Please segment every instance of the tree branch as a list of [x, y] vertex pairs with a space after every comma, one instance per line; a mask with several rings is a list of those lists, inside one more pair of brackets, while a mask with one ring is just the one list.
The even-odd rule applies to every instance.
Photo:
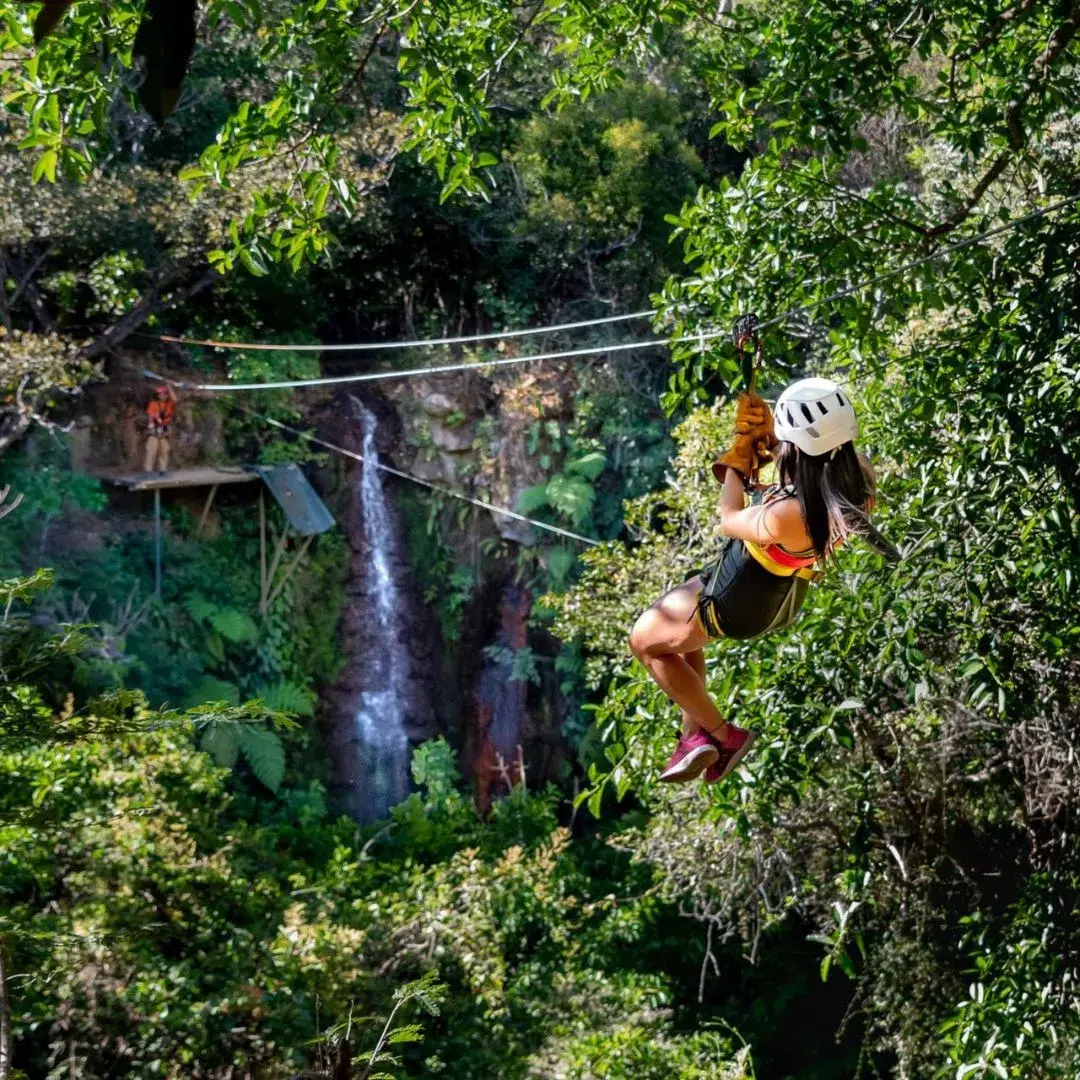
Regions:
[[987, 190], [1006, 168], [1012, 156], [1011, 151], [1003, 151], [995, 160], [968, 197], [952, 215], [944, 221], [928, 229], [925, 234], [927, 238], [933, 239], [947, 234], [955, 230], [971, 213], [981, 200]]
[[1025, 89], [1007, 108], [1004, 119], [1009, 148], [998, 155], [971, 194], [948, 219], [927, 231], [927, 238], [935, 238], [953, 231], [968, 217], [990, 186], [1004, 171], [1014, 153], [1023, 149], [1026, 141], [1022, 120], [1022, 110], [1052, 66], [1064, 52], [1080, 28], [1080, 4], [1074, 0], [1067, 17], [1052, 33], [1046, 47], [1034, 64]]
[[1020, 2], [993, 20], [982, 36], [968, 49], [953, 58], [954, 65], [971, 59], [995, 41], [1006, 26], [1037, 5], [1038, 0], [1020, 0]]
[[7, 990], [7, 980], [4, 949], [4, 938], [0, 935], [0, 1080], [5, 1080], [11, 1074], [13, 1051], [9, 1000]]
[[140, 328], [151, 316], [193, 297], [219, 279], [220, 275], [216, 269], [208, 268], [187, 287], [171, 294], [168, 299], [160, 298], [156, 287], [151, 290], [128, 312], [96, 339], [80, 350], [79, 357], [90, 360], [100, 357]]
[[40, 268], [52, 249], [51, 243], [34, 260], [28, 269], [22, 272], [21, 280], [18, 282], [9, 302], [12, 306], [16, 303], [21, 295], [31, 284], [34, 276]]

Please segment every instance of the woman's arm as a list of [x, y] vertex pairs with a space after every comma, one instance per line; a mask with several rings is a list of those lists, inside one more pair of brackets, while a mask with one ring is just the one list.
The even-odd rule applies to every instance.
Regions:
[[793, 499], [782, 499], [758, 506], [745, 507], [745, 485], [739, 473], [729, 467], [726, 473], [720, 505], [721, 529], [726, 536], [759, 544], [779, 543], [797, 549], [805, 546], [809, 541], [797, 501]]

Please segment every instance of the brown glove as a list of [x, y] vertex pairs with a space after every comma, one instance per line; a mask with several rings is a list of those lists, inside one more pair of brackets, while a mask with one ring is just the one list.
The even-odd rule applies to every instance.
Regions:
[[725, 470], [729, 468], [733, 469], [741, 475], [744, 482], [748, 482], [755, 471], [757, 457], [756, 444], [757, 440], [754, 434], [740, 434], [735, 437], [732, 448], [717, 459], [712, 468], [715, 478], [723, 484]]
[[739, 396], [736, 405], [735, 430], [737, 434], [748, 434], [767, 423], [771, 430], [772, 422], [771, 414], [766, 402], [756, 394], [744, 393]]
[[724, 478], [724, 470], [728, 467], [738, 470], [746, 483], [755, 478], [760, 467], [772, 461], [771, 451], [778, 443], [774, 430], [773, 417], [767, 403], [757, 394], [741, 394], [737, 402], [735, 430], [736, 436], [731, 450], [716, 461], [713, 466], [714, 475], [721, 484]]

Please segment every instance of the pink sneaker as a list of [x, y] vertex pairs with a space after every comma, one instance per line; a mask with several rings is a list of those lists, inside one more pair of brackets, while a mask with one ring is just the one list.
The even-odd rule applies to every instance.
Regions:
[[757, 733], [728, 724], [728, 733], [723, 744], [718, 740], [711, 740], [719, 749], [718, 759], [706, 769], [704, 777], [706, 783], [715, 783], [727, 777], [735, 768], [758, 737]]
[[700, 732], [687, 738], [680, 737], [677, 749], [670, 758], [664, 771], [659, 778], [662, 782], [681, 783], [693, 780], [720, 758], [722, 753], [715, 742], [706, 734]]

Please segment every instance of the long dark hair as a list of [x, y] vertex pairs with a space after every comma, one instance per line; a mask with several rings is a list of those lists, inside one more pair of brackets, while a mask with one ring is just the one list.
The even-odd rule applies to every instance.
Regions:
[[779, 482], [797, 498], [815, 554], [821, 559], [828, 557], [836, 543], [850, 535], [863, 536], [876, 549], [892, 561], [899, 561], [900, 553], [881, 534], [869, 520], [868, 513], [876, 498], [876, 484], [868, 462], [857, 454], [853, 443], [849, 441], [830, 453], [814, 456], [802, 452], [794, 443], [784, 441], [777, 449], [776, 460]]

